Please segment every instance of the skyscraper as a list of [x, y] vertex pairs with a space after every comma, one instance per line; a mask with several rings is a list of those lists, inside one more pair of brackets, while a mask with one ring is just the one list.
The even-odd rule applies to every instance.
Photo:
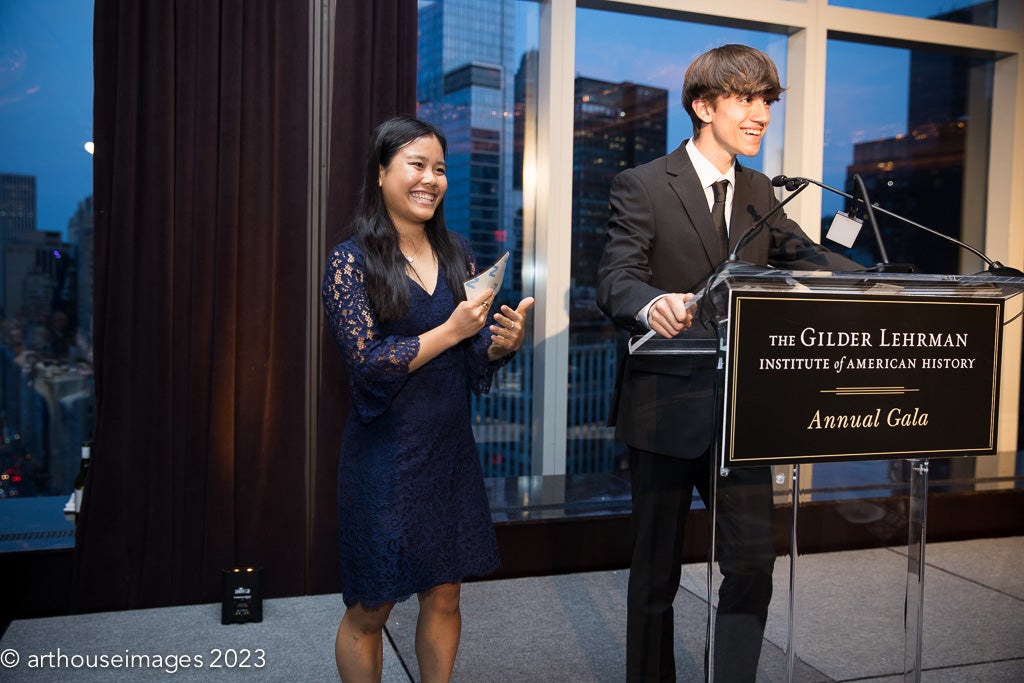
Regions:
[[91, 349], [92, 335], [94, 260], [94, 223], [93, 200], [91, 195], [80, 202], [74, 215], [69, 219], [67, 232], [69, 241], [75, 252], [76, 278], [75, 287], [76, 317], [75, 321], [77, 331], [85, 335], [86, 342]]
[[[990, 60], [969, 56], [918, 50], [911, 52], [906, 135], [854, 144], [854, 157], [847, 169], [846, 191], [853, 194], [855, 173], [862, 177], [871, 202], [940, 233], [979, 247], [983, 246], [984, 206], [981, 189], [986, 181], [987, 144], [976, 144], [988, 138], [991, 126], [991, 85], [993, 68]], [[924, 273], [959, 273], [965, 250], [939, 237], [879, 214], [879, 231], [891, 263], [911, 263]], [[996, 5], [992, 2], [982, 2], [973, 6], [937, 15], [937, 19], [994, 26]], [[931, 460], [931, 476], [939, 479], [972, 477], [973, 464], [964, 458], [940, 458]], [[908, 475], [906, 461], [891, 461], [888, 474], [894, 481], [905, 481]], [[876, 255], [873, 241], [862, 236], [849, 252], [856, 258], [857, 249]], [[1024, 403], [1020, 417], [1024, 421]]]
[[567, 472], [589, 472], [619, 469], [621, 452], [607, 427], [608, 402], [614, 388], [616, 359], [615, 330], [596, 305], [597, 269], [604, 248], [609, 215], [608, 199], [613, 178], [620, 172], [652, 160], [664, 154], [667, 142], [668, 93], [665, 89], [627, 82], [617, 83], [579, 76], [575, 79], [574, 113], [572, 236], [572, 282], [570, 294], [569, 385], [567, 415], [569, 434], [567, 446]]
[[25, 237], [36, 230], [36, 176], [4, 173], [0, 177], [0, 241], [7, 242]]
[[[442, 128], [448, 140], [448, 192], [445, 198], [445, 215], [449, 228], [468, 237], [479, 263], [490, 265], [507, 250], [512, 251], [517, 238], [512, 229], [521, 206], [514, 206], [512, 186], [514, 119], [514, 81], [516, 70], [515, 39], [515, 2], [511, 0], [436, 0], [421, 4], [419, 15], [419, 65], [417, 77], [418, 115]], [[518, 269], [518, 263], [509, 263], [512, 270]]]
[[[984, 145], [970, 144], [972, 135], [975, 141], [987, 139], [990, 126], [992, 64], [987, 59], [917, 50], [911, 53], [906, 135], [854, 144], [854, 157], [847, 171], [846, 191], [853, 195], [855, 174], [860, 174], [872, 203], [953, 238], [981, 244], [980, 225], [984, 224], [983, 205], [972, 200], [967, 184], [977, 188], [985, 173]], [[891, 262], [915, 264], [921, 272], [959, 273], [962, 250], [948, 241], [880, 215], [878, 229]], [[949, 21], [989, 21], [994, 15], [994, 3], [984, 2], [972, 7], [950, 12], [934, 17]], [[875, 256], [873, 243], [862, 237], [850, 255], [868, 250]]]
[[597, 268], [604, 247], [608, 218], [608, 198], [613, 178], [620, 172], [652, 160], [664, 154], [666, 147], [668, 115], [668, 93], [665, 89], [631, 83], [615, 83], [579, 76], [575, 79], [572, 230], [573, 234], [571, 343], [585, 343], [607, 337], [602, 331], [611, 325], [596, 307]]
[[[514, 305], [522, 295], [522, 189], [513, 187], [515, 155], [515, 99], [517, 74], [515, 0], [431, 0], [420, 3], [417, 86], [418, 116], [440, 127], [448, 140], [447, 170], [448, 188], [443, 204], [448, 229], [466, 236], [481, 267], [487, 267], [508, 250], [511, 254], [500, 299]], [[474, 430], [486, 476], [511, 476], [530, 473], [531, 350], [525, 347], [502, 371], [488, 397], [473, 397]]]

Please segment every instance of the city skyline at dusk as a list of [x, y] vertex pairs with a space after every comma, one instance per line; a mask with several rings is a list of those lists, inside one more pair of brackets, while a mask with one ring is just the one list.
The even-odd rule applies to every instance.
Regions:
[[[37, 229], [64, 232], [80, 202], [92, 193], [92, 158], [83, 146], [92, 140], [92, 0], [51, 0], [47, 2], [0, 1], [0, 58], [9, 65], [0, 77], [0, 171], [37, 177]], [[719, 28], [685, 23], [676, 24], [641, 16], [581, 9], [577, 13], [577, 74], [590, 78], [625, 81], [669, 89], [669, 146], [673, 146], [691, 134], [690, 126], [678, 98], [684, 67], [693, 56], [718, 43]], [[842, 80], [843, 87], [830, 94], [830, 112], [837, 112], [823, 140], [826, 156], [822, 176], [833, 183], [852, 161], [853, 143], [890, 137], [905, 132], [909, 54], [906, 50], [831, 41], [829, 49], [828, 80]], [[969, 0], [909, 0], [900, 6], [901, 15], [926, 17], [978, 4]], [[785, 37], [730, 29], [730, 41], [758, 43], [770, 39], [779, 45], [769, 50], [778, 62], [785, 55]], [[521, 2], [517, 18], [525, 24], [518, 50], [529, 49], [536, 34], [536, 8]], [[837, 0], [832, 4], [882, 11], [892, 8], [885, 0]], [[856, 112], [859, 119], [873, 125], [855, 127], [852, 138], [831, 132], [848, 130], [842, 119], [844, 112]], [[632, 35], [638, 36], [643, 46], [629, 45]], [[770, 134], [780, 135], [782, 126], [775, 125]], [[775, 117], [784, 112], [784, 100]]]

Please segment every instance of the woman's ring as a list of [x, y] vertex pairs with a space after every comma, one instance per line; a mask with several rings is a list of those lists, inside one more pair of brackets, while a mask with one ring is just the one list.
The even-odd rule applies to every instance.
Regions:
[[488, 309], [490, 305], [490, 301], [488, 300], [489, 301], [485, 301], [481, 304], [482, 308], [487, 309]]

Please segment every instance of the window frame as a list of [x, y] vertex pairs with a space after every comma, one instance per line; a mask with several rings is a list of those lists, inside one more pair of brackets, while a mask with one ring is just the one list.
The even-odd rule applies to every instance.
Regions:
[[[1021, 64], [1024, 24], [1021, 7], [1010, 0], [1000, 0], [996, 29], [833, 6], [825, 0], [736, 0], [725, 5], [715, 0], [592, 0], [547, 0], [541, 3], [540, 20], [537, 131], [524, 153], [524, 225], [533, 225], [534, 245], [524, 244], [525, 266], [533, 267], [537, 300], [533, 343], [535, 347], [532, 462], [531, 475], [558, 475], [566, 472], [568, 333], [571, 247], [571, 232], [562, 228], [571, 224], [576, 8], [638, 13], [788, 35], [783, 147], [786, 152], [781, 168], [765, 168], [766, 172], [821, 177], [823, 166], [827, 44], [830, 38], [914, 49], [938, 49], [988, 57], [995, 61], [984, 244], [979, 246], [991, 257], [1015, 268], [1024, 265], [1024, 196], [1011, 190], [1024, 185], [1024, 165], [1012, 161], [1024, 158], [1024, 69]], [[1016, 453], [1021, 369], [1021, 324], [1004, 327], [998, 451]], [[820, 240], [821, 193], [808, 191], [789, 214], [814, 238]], [[1015, 457], [998, 457], [978, 464], [990, 476], [1013, 476]], [[1007, 302], [1007, 320], [1021, 309], [1020, 300]]]

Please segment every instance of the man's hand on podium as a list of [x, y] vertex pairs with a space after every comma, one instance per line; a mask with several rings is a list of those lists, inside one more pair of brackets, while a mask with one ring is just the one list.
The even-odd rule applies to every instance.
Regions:
[[655, 301], [648, 313], [648, 323], [653, 331], [665, 338], [672, 338], [689, 328], [693, 321], [693, 308], [695, 303], [695, 295], [691, 293], [669, 293]]

